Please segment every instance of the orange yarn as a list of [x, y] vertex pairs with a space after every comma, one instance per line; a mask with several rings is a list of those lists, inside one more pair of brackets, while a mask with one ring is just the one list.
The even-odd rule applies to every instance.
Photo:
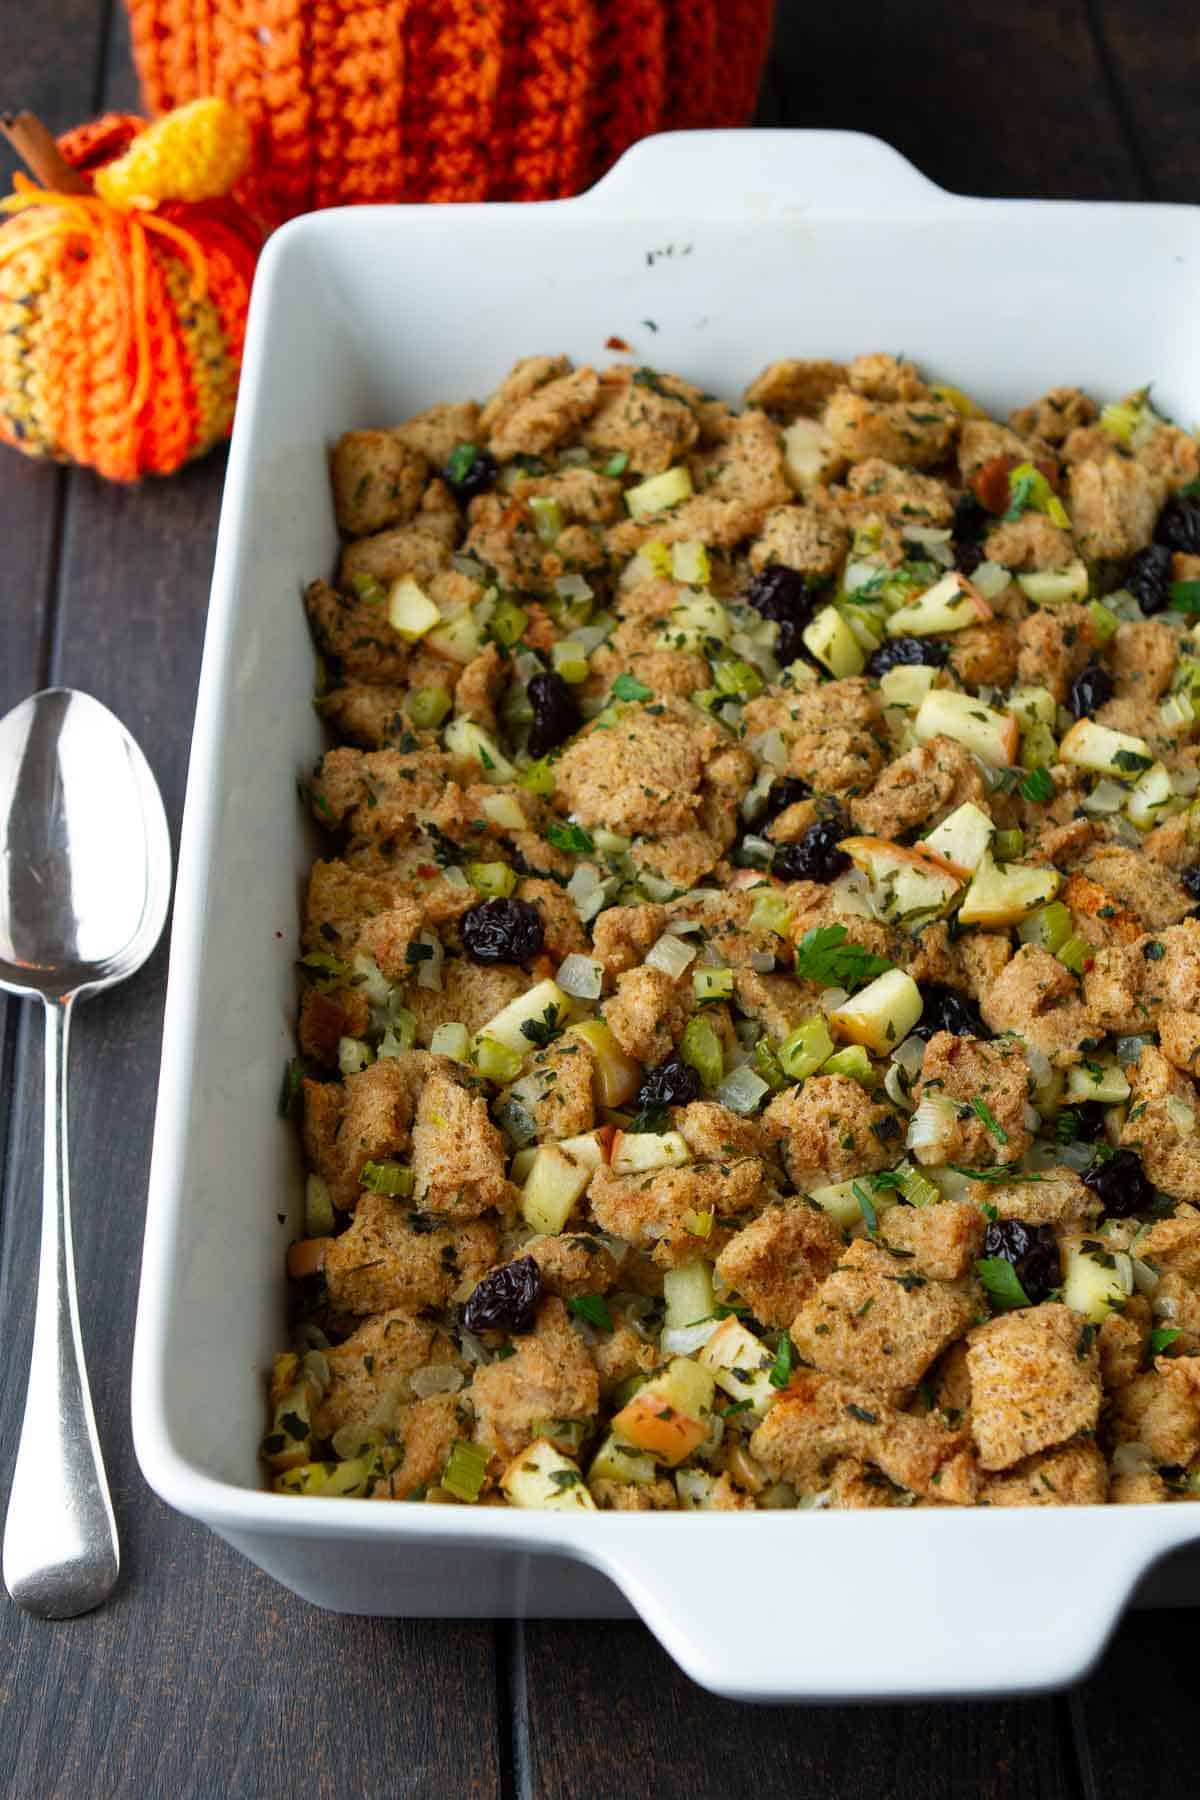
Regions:
[[770, 33], [772, 0], [533, 0], [138, 0], [127, 0], [138, 67], [149, 107], [157, 112], [211, 92], [231, 100], [251, 123], [257, 146], [254, 200], [279, 218], [312, 208], [350, 202], [550, 198], [587, 187], [634, 140], [656, 130], [743, 123], [753, 109]]
[[[18, 175], [13, 194], [0, 208], [12, 215], [0, 230], [0, 438], [30, 455], [84, 464], [113, 479], [130, 480], [148, 472], [167, 474], [226, 436], [232, 419], [258, 235], [241, 209], [222, 199], [118, 209], [93, 194], [71, 195], [45, 191]], [[144, 122], [115, 114], [61, 138], [60, 151], [80, 173], [92, 173], [126, 151]]]

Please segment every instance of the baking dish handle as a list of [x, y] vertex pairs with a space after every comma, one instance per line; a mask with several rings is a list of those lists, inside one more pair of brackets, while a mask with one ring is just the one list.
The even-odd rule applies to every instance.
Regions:
[[[598, 1561], [671, 1656], [699, 1684], [727, 1698], [772, 1702], [986, 1695], [1053, 1688], [1079, 1679], [1099, 1654], [1139, 1579], [1158, 1556], [1187, 1538], [1176, 1519], [1155, 1517], [1177, 1509], [1142, 1508], [1125, 1544], [1113, 1534], [1111, 1510], [1104, 1507], [1064, 1507], [892, 1512], [758, 1515], [752, 1522], [703, 1513], [671, 1520], [637, 1514], [616, 1525], [616, 1541], [591, 1543], [588, 1561]], [[730, 1535], [731, 1524], [747, 1534], [743, 1546]]]
[[964, 202], [932, 183], [890, 145], [871, 135], [846, 131], [802, 130], [713, 130], [658, 134], [634, 144], [593, 188], [567, 205], [590, 212], [632, 217], [795, 218], [871, 215], [900, 210], [907, 216], [952, 208]]

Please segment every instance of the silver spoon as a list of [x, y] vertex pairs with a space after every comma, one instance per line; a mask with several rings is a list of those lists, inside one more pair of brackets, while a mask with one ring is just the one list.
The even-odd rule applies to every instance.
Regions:
[[38, 995], [45, 1008], [45, 1116], [42, 1229], [33, 1347], [26, 1403], [3, 1539], [3, 1581], [14, 1601], [41, 1618], [71, 1618], [98, 1606], [112, 1590], [119, 1572], [118, 1540], [86, 1376], [78, 1315], [70, 1222], [67, 1131], [68, 1034], [73, 1003], [133, 974], [149, 956], [163, 929], [170, 891], [171, 853], [166, 817], [154, 778], [137, 744], [112, 714], [91, 696], [68, 689], [49, 689], [33, 696], [0, 720], [0, 987], [23, 997]]

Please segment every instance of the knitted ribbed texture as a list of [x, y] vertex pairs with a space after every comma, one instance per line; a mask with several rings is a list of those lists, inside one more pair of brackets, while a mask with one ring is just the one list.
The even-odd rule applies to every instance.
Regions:
[[[0, 235], [0, 438], [31, 455], [84, 464], [113, 479], [130, 480], [148, 472], [167, 474], [227, 435], [232, 420], [250, 287], [257, 250], [257, 234], [240, 208], [217, 197], [190, 205], [167, 199], [156, 206], [122, 210], [93, 195], [51, 194], [20, 180]], [[143, 125], [141, 120], [112, 116], [62, 137], [59, 149], [80, 172], [91, 173], [125, 151]]]
[[770, 34], [771, 0], [455, 0], [128, 0], [136, 58], [148, 106], [157, 113], [211, 92], [232, 101], [249, 121], [256, 140], [254, 203], [275, 219], [340, 202], [551, 198], [589, 186], [635, 139], [662, 129], [740, 124], [751, 116]]

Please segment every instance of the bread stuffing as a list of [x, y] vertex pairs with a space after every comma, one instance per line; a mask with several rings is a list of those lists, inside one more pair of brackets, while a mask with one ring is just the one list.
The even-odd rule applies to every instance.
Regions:
[[1142, 392], [1108, 404], [1063, 385], [999, 418], [913, 362], [881, 354], [773, 362], [734, 404], [667, 370], [527, 356], [490, 393], [342, 435], [330, 450], [337, 572], [316, 574], [305, 600], [330, 748], [301, 785], [324, 843], [303, 902], [296, 1048], [283, 1092], [306, 1162], [304, 1227], [287, 1252], [291, 1340], [272, 1365], [263, 1465], [276, 1492], [467, 1506], [646, 1511], [1181, 1503], [1200, 1492], [1200, 453]]

